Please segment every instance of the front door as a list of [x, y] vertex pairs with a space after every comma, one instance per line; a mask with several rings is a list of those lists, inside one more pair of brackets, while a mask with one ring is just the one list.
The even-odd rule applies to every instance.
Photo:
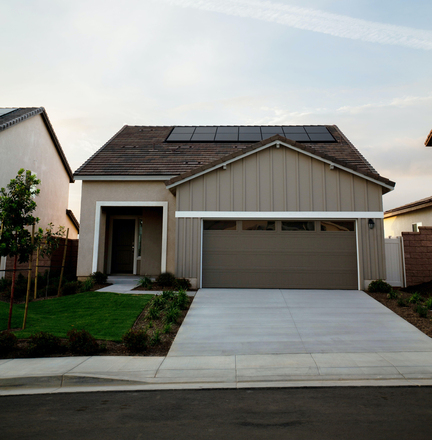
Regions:
[[112, 256], [111, 273], [133, 273], [135, 232], [135, 219], [114, 219], [113, 222], [112, 251]]

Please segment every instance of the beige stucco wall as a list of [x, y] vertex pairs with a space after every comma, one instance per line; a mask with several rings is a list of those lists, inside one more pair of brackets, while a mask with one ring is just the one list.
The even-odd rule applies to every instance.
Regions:
[[393, 236], [391, 237], [401, 236], [401, 232], [412, 232], [412, 224], [421, 222], [423, 226], [432, 226], [432, 207], [426, 207], [428, 208], [421, 209], [403, 214], [394, 216], [384, 219], [385, 237]]
[[[80, 277], [87, 277], [92, 271], [93, 250], [96, 212], [96, 201], [113, 202], [126, 202], [130, 201], [141, 202], [168, 202], [167, 260], [167, 265], [166, 270], [170, 272], [175, 272], [175, 198], [170, 191], [166, 189], [164, 182], [152, 181], [83, 181], [82, 189], [81, 210], [81, 229], [78, 256], [78, 262], [77, 275]], [[98, 270], [103, 270], [103, 265], [105, 248], [104, 241], [105, 231], [103, 226], [105, 223], [104, 216], [101, 216], [101, 230], [99, 243], [98, 266]]]
[[[180, 185], [176, 188], [177, 207], [178, 211], [263, 211], [270, 212], [329, 211], [333, 212], [348, 211], [382, 212], [382, 186], [337, 168], [331, 170], [328, 164], [289, 149], [272, 147], [228, 165], [225, 171], [221, 168]], [[360, 288], [371, 280], [385, 277], [384, 229], [382, 219], [374, 217], [375, 227], [372, 231], [368, 226], [368, 219], [361, 218], [357, 222], [359, 248]], [[177, 223], [177, 243], [176, 252], [178, 276], [196, 279], [199, 284], [201, 259], [201, 222], [199, 218], [178, 218]], [[357, 219], [354, 213], [352, 218]]]
[[68, 204], [70, 180], [41, 116], [37, 115], [0, 132], [0, 187], [5, 187], [21, 168], [33, 171], [42, 182], [39, 186], [40, 194], [36, 199], [37, 207], [36, 214], [40, 219], [39, 227], [45, 228], [51, 221], [57, 229], [60, 225], [70, 228], [69, 238], [77, 238], [77, 231], [68, 217], [66, 211]]

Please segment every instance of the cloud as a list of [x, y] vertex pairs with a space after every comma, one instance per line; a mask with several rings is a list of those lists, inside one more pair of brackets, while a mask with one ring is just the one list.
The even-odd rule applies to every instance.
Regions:
[[348, 17], [343, 15], [328, 13], [316, 9], [296, 7], [270, 1], [254, 0], [161, 0], [164, 2], [176, 6], [198, 9], [213, 12], [217, 12], [229, 15], [257, 19], [281, 24], [299, 29], [328, 34], [333, 36], [375, 43], [386, 44], [426, 50], [432, 50], [432, 31], [420, 30], [407, 27], [387, 24]]

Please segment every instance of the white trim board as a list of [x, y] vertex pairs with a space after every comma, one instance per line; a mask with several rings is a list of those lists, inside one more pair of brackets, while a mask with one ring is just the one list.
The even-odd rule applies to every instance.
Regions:
[[326, 159], [297, 147], [278, 140], [265, 145], [240, 155], [232, 159], [225, 161], [191, 176], [186, 177], [179, 181], [169, 185], [167, 185], [167, 189], [170, 189], [191, 180], [225, 166], [233, 162], [235, 162], [272, 146], [276, 146], [278, 148], [282, 145], [295, 151], [325, 163], [329, 164], [332, 168], [337, 168], [365, 179], [377, 184], [390, 190], [390, 191], [395, 190], [393, 186], [387, 184], [339, 164], [334, 163], [330, 160]]
[[112, 175], [100, 176], [102, 175], [94, 176], [88, 176], [78, 175], [73, 177], [75, 180], [92, 181], [165, 181], [169, 180], [176, 175], [149, 175], [145, 176], [139, 175]]
[[368, 211], [319, 211], [280, 212], [242, 211], [241, 212], [235, 211], [178, 211], [174, 214], [176, 218], [191, 218], [214, 219], [231, 219], [235, 220], [248, 219], [330, 219], [355, 219], [364, 218], [383, 219], [383, 212], [379, 211], [368, 212]]
[[163, 207], [162, 224], [162, 235], [161, 270], [162, 273], [166, 272], [167, 253], [168, 217], [168, 201], [153, 201], [149, 202], [133, 201], [97, 201], [96, 204], [93, 251], [92, 264], [92, 272], [96, 272], [97, 270], [100, 233], [100, 220], [102, 207]]

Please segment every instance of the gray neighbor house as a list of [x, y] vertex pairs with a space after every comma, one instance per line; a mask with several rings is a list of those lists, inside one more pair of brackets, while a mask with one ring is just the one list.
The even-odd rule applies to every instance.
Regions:
[[75, 172], [74, 178], [82, 181], [81, 225], [77, 274], [81, 279], [98, 270], [111, 274], [132, 274], [153, 276], [168, 271], [189, 279], [194, 287], [239, 288], [364, 289], [372, 279], [386, 279], [385, 262], [382, 195], [394, 189], [395, 184], [377, 172], [335, 125], [320, 126], [125, 126]]

